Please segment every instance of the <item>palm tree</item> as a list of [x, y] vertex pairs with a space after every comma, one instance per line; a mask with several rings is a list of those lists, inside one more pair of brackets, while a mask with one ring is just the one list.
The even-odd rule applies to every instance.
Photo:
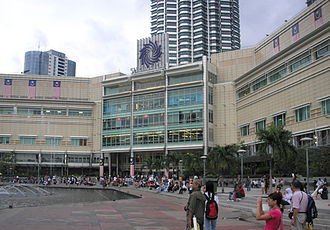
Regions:
[[236, 164], [237, 159], [235, 157], [236, 152], [237, 154], [238, 146], [236, 145], [227, 145], [225, 146], [217, 146], [212, 149], [209, 153], [208, 155], [207, 162], [208, 170], [216, 173], [218, 180], [222, 175], [222, 178], [225, 174], [228, 175], [233, 173], [233, 170], [228, 170], [230, 169], [237, 168], [233, 165], [238, 165]]
[[148, 157], [144, 162], [143, 166], [142, 167], [142, 168], [147, 167], [149, 171], [148, 172], [150, 175], [152, 173], [153, 167], [153, 161], [151, 157]]
[[157, 174], [161, 171], [160, 170], [164, 168], [164, 162], [163, 164], [164, 160], [161, 158], [157, 159], [154, 159], [152, 162], [153, 167], [156, 171], [156, 175]]
[[200, 160], [201, 153], [186, 153], [183, 157], [183, 163], [185, 171], [185, 175], [201, 175], [201, 173], [203, 169], [203, 163], [201, 158]]
[[[287, 172], [287, 168], [293, 168], [289, 166], [292, 165], [293, 159], [297, 152], [295, 147], [289, 142], [292, 138], [292, 133], [289, 131], [284, 129], [284, 126], [281, 124], [276, 126], [273, 122], [270, 127], [266, 130], [261, 130], [256, 133], [257, 137], [263, 144], [263, 149], [266, 150], [269, 149], [272, 154], [270, 161], [270, 179], [272, 176], [272, 163], [274, 160], [275, 168], [279, 170], [279, 172]], [[265, 150], [263, 153], [267, 153]], [[271, 178], [270, 181], [271, 184]]]

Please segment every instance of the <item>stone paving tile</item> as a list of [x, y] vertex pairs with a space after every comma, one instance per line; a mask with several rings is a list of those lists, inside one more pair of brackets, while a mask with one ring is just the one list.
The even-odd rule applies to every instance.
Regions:
[[[6, 209], [8, 210], [0, 210], [0, 230], [70, 230], [114, 230], [118, 229], [137, 230], [181, 230], [185, 229], [185, 213], [183, 208], [187, 200], [173, 197], [162, 196], [158, 194], [148, 193], [141, 191], [136, 191], [140, 194], [143, 193], [143, 198], [127, 200], [123, 200], [91, 203], [59, 205], [37, 207]], [[240, 221], [236, 219], [230, 219], [222, 220], [224, 216], [229, 217], [239, 215], [233, 209], [223, 208], [221, 212], [221, 218], [218, 218], [217, 229], [228, 230], [248, 230], [263, 229], [264, 223], [258, 222]]]

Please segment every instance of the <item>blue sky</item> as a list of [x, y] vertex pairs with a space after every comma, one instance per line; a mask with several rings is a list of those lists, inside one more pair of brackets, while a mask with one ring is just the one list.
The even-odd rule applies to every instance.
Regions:
[[[65, 53], [69, 58], [77, 63], [76, 77], [92, 77], [120, 71], [126, 73], [130, 73], [130, 69], [136, 65], [136, 40], [150, 35], [150, 0], [69, 0], [28, 0], [0, 0], [0, 7], [1, 11], [0, 18], [0, 28], [1, 34], [0, 41], [0, 73], [19, 73], [23, 71], [24, 65], [24, 52], [32, 50], [46, 51], [52, 49]], [[306, 7], [305, 0], [240, 0], [241, 43], [242, 48], [254, 46], [265, 38], [266, 34], [270, 34], [301, 11]]]

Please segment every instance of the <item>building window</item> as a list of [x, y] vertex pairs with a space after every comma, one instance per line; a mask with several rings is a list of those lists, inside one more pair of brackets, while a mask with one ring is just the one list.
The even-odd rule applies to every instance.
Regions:
[[302, 121], [309, 120], [311, 118], [310, 105], [303, 107], [295, 110], [296, 123], [297, 122], [301, 122]]
[[198, 109], [194, 110], [191, 110], [175, 112], [168, 112], [168, 124], [171, 125], [177, 125], [191, 123], [201, 123], [203, 120], [203, 116], [202, 109]]
[[330, 99], [329, 99], [322, 101], [322, 115], [325, 115], [330, 114]]
[[208, 89], [208, 94], [209, 104], [212, 105], [214, 104], [213, 89], [213, 88], [209, 86], [208, 88], [209, 90]]
[[20, 138], [20, 144], [27, 145], [35, 145], [36, 141], [36, 137], [22, 136]]
[[250, 92], [250, 87], [251, 86], [247, 85], [238, 90], [238, 97], [240, 98], [245, 96], [249, 94]]
[[168, 91], [168, 103], [169, 107], [183, 106], [192, 105], [203, 104], [203, 91], [202, 87], [194, 87], [192, 88], [188, 88], [173, 90]]
[[322, 58], [323, 57], [329, 54], [330, 52], [330, 45], [327, 45], [317, 50], [315, 54], [316, 55], [316, 59]]
[[0, 114], [13, 114], [14, 112], [14, 111], [13, 107], [8, 107], [10, 106], [6, 107], [0, 107]]
[[102, 141], [102, 145], [103, 147], [118, 146], [129, 146], [130, 144], [130, 134], [126, 134], [122, 133], [123, 134], [104, 135]]
[[104, 100], [103, 107], [103, 114], [104, 116], [109, 115], [111, 115], [119, 113], [127, 113], [131, 111], [131, 98], [129, 97], [126, 97], [122, 98], [110, 99]]
[[249, 134], [249, 125], [245, 125], [245, 126], [240, 127], [240, 135], [241, 137], [246, 136], [250, 135]]
[[201, 128], [197, 129], [192, 129], [174, 130], [169, 130], [168, 135], [168, 142], [170, 143], [185, 142], [189, 142], [202, 141], [203, 139], [203, 129]]
[[214, 122], [213, 117], [213, 110], [209, 110], [209, 122], [212, 123]]
[[161, 93], [156, 93], [140, 95], [134, 96], [134, 101], [133, 103], [134, 107], [134, 111], [144, 111], [151, 110], [160, 109], [164, 108], [165, 100], [165, 95], [162, 91]]
[[284, 113], [273, 117], [274, 124], [277, 126], [279, 126], [281, 124], [285, 126], [286, 124], [286, 114]]
[[8, 136], [0, 136], [0, 144], [9, 144], [9, 141], [10, 137]]
[[253, 91], [255, 91], [261, 88], [262, 88], [267, 85], [267, 80], [266, 76], [263, 76], [261, 77], [254, 82], [252, 84]]
[[17, 110], [17, 114], [26, 115], [41, 115], [41, 108], [34, 108], [22, 107], [18, 107]]
[[46, 137], [46, 145], [49, 146], [61, 146], [62, 144], [62, 138], [60, 137]]
[[71, 138], [71, 145], [74, 146], [87, 146], [87, 139], [85, 138]]
[[66, 116], [66, 109], [64, 108], [60, 108], [56, 109], [52, 108], [44, 108], [43, 110], [43, 114], [47, 116], [49, 115], [50, 116]]
[[80, 109], [69, 109], [69, 116], [77, 116], [81, 117], [90, 116], [92, 115], [92, 110]]
[[[185, 75], [181, 76], [169, 77], [169, 85], [171, 85], [185, 83], [198, 81], [202, 81], [203, 79], [203, 78], [202, 74], [197, 74], [193, 75]], [[187, 53], [190, 54], [190, 52]]]
[[133, 139], [133, 144], [136, 145], [141, 145], [156, 144], [160, 144], [164, 143], [164, 133], [161, 131], [153, 131], [153, 132], [135, 133], [134, 132]]
[[287, 71], [286, 65], [283, 65], [281, 66], [273, 71], [272, 71], [266, 75], [270, 76], [269, 77], [269, 81], [272, 82], [273, 82], [284, 77], [285, 75], [286, 77]]
[[263, 130], [267, 129], [266, 128], [266, 120], [261, 120], [263, 121], [259, 121], [255, 123], [256, 128], [256, 132]]
[[310, 63], [311, 63], [312, 59], [311, 61], [311, 55], [309, 54], [305, 54], [295, 59], [290, 66], [290, 71], [293, 72], [302, 68]]

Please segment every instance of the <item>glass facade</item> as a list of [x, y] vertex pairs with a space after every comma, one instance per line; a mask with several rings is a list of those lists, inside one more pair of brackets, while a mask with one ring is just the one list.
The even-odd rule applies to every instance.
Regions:
[[202, 87], [194, 87], [190, 88], [186, 88], [182, 89], [170, 90], [168, 93], [169, 96], [168, 101], [168, 106], [170, 107], [185, 106], [190, 105], [203, 104], [203, 92]]
[[104, 100], [103, 105], [103, 114], [104, 116], [117, 114], [120, 113], [130, 113], [131, 109], [130, 107], [131, 101], [130, 97], [123, 97], [125, 98], [120, 98], [110, 99]]

